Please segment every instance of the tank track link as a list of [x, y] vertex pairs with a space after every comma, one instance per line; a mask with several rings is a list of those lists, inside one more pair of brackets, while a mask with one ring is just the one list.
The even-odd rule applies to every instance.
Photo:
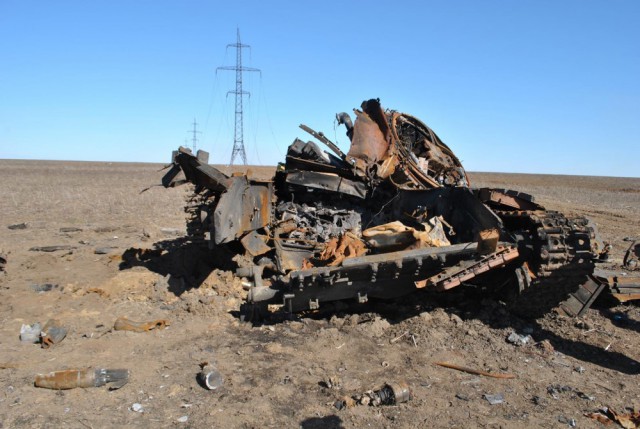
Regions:
[[512, 308], [518, 313], [528, 317], [539, 317], [561, 304], [571, 294], [577, 291], [579, 287], [587, 281], [588, 275], [594, 271], [594, 261], [597, 255], [593, 248], [597, 238], [595, 229], [585, 217], [569, 218], [556, 211], [534, 210], [536, 211], [497, 211], [509, 231], [522, 238], [520, 243], [521, 253], [526, 257], [530, 281], [520, 283], [519, 295], [512, 304]]

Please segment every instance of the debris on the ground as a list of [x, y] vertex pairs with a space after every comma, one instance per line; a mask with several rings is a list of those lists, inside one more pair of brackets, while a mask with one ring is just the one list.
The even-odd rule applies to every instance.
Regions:
[[346, 408], [351, 408], [355, 406], [357, 402], [353, 398], [348, 396], [344, 396], [344, 397], [335, 401], [333, 405], [336, 409], [341, 410], [345, 409]]
[[147, 332], [156, 329], [163, 329], [170, 325], [169, 320], [162, 319], [146, 322], [136, 322], [128, 319], [128, 318], [124, 316], [117, 319], [114, 324], [114, 330], [121, 330], [137, 332]]
[[43, 348], [49, 348], [61, 342], [66, 336], [68, 331], [66, 327], [62, 326], [59, 321], [54, 319], [49, 319], [45, 324], [40, 334]]
[[52, 252], [64, 250], [73, 250], [77, 248], [75, 246], [67, 245], [52, 245], [50, 246], [38, 246], [32, 247], [28, 250], [30, 251], [45, 252]]
[[582, 391], [567, 385], [563, 385], [555, 384], [556, 385], [551, 385], [547, 387], [547, 393], [555, 399], [559, 399], [560, 394], [564, 393], [571, 392], [579, 398], [584, 399], [589, 401], [593, 401], [597, 398], [591, 395], [589, 395]]
[[557, 420], [558, 420], [559, 423], [566, 424], [570, 427], [576, 427], [577, 425], [577, 423], [575, 419], [573, 418], [568, 418], [564, 416], [559, 416]]
[[198, 378], [201, 383], [205, 387], [209, 390], [215, 390], [223, 386], [224, 380], [217, 368], [208, 362], [204, 362], [200, 364], [201, 370], [202, 371], [198, 374]]
[[0, 272], [1, 272], [5, 271], [7, 262], [7, 255], [3, 253], [0, 252]]
[[411, 399], [411, 393], [408, 385], [404, 382], [388, 383], [377, 389], [367, 391], [362, 394], [356, 395], [352, 397], [345, 397], [334, 402], [334, 407], [340, 410], [351, 407], [357, 404], [362, 405], [376, 406], [385, 405], [396, 405], [407, 401]]
[[8, 225], [8, 227], [7, 228], [11, 230], [23, 230], [27, 228], [28, 227], [27, 223], [17, 223], [19, 224], [14, 224]]
[[84, 369], [80, 370], [74, 369], [65, 370], [36, 375], [34, 385], [39, 387], [57, 390], [63, 390], [77, 388], [100, 387], [110, 383], [109, 390], [115, 390], [125, 385], [128, 381], [130, 373], [128, 369]]
[[555, 399], [559, 399], [560, 392], [561, 393], [569, 392], [573, 391], [573, 388], [567, 385], [561, 385], [555, 384], [557, 385], [551, 385], [547, 387], [547, 393], [553, 397]]
[[452, 369], [476, 375], [480, 375], [488, 377], [504, 379], [514, 379], [518, 377], [514, 374], [502, 373], [495, 373], [479, 370], [457, 365], [451, 363], [445, 362], [435, 362], [435, 364], [443, 367]]
[[504, 403], [504, 398], [502, 394], [484, 394], [483, 397], [490, 405], [496, 405]]
[[59, 230], [59, 232], [63, 233], [82, 232], [83, 230], [82, 228], [74, 227], [61, 227]]
[[44, 292], [48, 292], [54, 289], [56, 289], [60, 286], [57, 284], [49, 283], [45, 283], [43, 284], [33, 284], [31, 285], [31, 289], [35, 292], [39, 293]]
[[142, 413], [144, 412], [144, 408], [143, 408], [142, 404], [138, 403], [134, 403], [130, 408], [130, 410], [135, 412]]
[[519, 347], [521, 346], [525, 346], [526, 345], [533, 340], [531, 336], [529, 335], [522, 335], [515, 333], [517, 332], [513, 332], [507, 337], [506, 341], [510, 343]]
[[112, 247], [99, 247], [94, 250], [94, 254], [102, 255], [103, 254], [108, 254], [118, 248]]
[[186, 423], [188, 420], [188, 416], [184, 415], [185, 416], [182, 416], [178, 418], [177, 417], [177, 422], [182, 423]]
[[40, 336], [42, 327], [39, 322], [37, 322], [31, 325], [23, 324], [20, 330], [20, 338], [21, 342], [26, 343], [38, 343], [40, 340]]
[[340, 389], [342, 383], [341, 379], [337, 376], [330, 376], [320, 382], [320, 384], [329, 389]]
[[606, 425], [615, 422], [625, 429], [636, 429], [640, 428], [640, 411], [636, 410], [625, 413], [618, 413], [609, 407], [605, 407], [595, 412], [587, 413], [583, 415]]

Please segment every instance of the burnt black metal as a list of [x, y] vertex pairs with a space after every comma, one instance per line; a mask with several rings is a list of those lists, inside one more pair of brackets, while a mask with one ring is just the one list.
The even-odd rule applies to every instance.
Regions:
[[[346, 155], [322, 134], [304, 126], [300, 126], [334, 152], [323, 151], [317, 144], [296, 139], [289, 148], [285, 163], [280, 165], [272, 181], [255, 181], [246, 176], [229, 177], [181, 147], [174, 156], [172, 168], [162, 180], [166, 187], [187, 181], [195, 184], [195, 192], [188, 206], [190, 239], [207, 242], [214, 253], [219, 245], [236, 242], [243, 246], [248, 263], [240, 267], [238, 274], [251, 280], [247, 302], [263, 307], [269, 304], [282, 305], [287, 311], [316, 310], [323, 302], [352, 299], [364, 303], [370, 298], [395, 298], [423, 288], [438, 290], [464, 285], [495, 292], [508, 289], [525, 296], [528, 303], [542, 290], [542, 300], [576, 291], [579, 286], [592, 290], [587, 280], [601, 251], [593, 225], [585, 218], [566, 218], [561, 213], [547, 211], [529, 195], [504, 189], [471, 189], [468, 177], [459, 160], [428, 126], [412, 116], [382, 109], [377, 99], [362, 102], [362, 110], [354, 110], [356, 120], [352, 127], [348, 114], [337, 114], [338, 122], [346, 124], [352, 147]], [[365, 233], [391, 234], [395, 248], [379, 247]], [[580, 301], [579, 313], [596, 298], [592, 295]], [[494, 237], [491, 245], [481, 237]]]

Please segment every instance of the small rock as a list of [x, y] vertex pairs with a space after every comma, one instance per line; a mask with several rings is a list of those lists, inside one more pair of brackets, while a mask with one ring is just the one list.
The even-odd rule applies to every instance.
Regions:
[[423, 322], [428, 322], [432, 321], [433, 318], [430, 312], [421, 312], [420, 315], [419, 315]]
[[507, 338], [507, 342], [508, 342], [517, 346], [523, 346], [529, 343], [532, 339], [533, 338], [529, 335], [520, 335], [514, 332], [512, 332]]
[[580, 366], [578, 366], [574, 368], [574, 371], [579, 373], [582, 374], [586, 371], [584, 367]]
[[18, 224], [13, 224], [8, 226], [8, 229], [13, 230], [23, 230], [27, 228], [27, 224], [25, 223], [20, 223]]
[[184, 415], [186, 416], [182, 416], [177, 419], [177, 422], [182, 423], [184, 423], [188, 421], [188, 416]]
[[144, 412], [144, 408], [143, 408], [142, 404], [138, 403], [134, 403], [130, 408], [131, 411], [142, 413]]

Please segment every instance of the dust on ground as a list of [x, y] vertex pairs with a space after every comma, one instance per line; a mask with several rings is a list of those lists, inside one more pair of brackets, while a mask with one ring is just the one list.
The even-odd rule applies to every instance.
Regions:
[[[0, 251], [7, 255], [6, 274], [0, 276], [0, 428], [189, 427], [259, 428], [268, 427], [337, 428], [356, 427], [570, 427], [602, 427], [583, 414], [607, 406], [619, 411], [640, 405], [640, 346], [640, 311], [636, 305], [601, 306], [577, 321], [551, 313], [539, 320], [523, 320], [509, 313], [502, 303], [475, 296], [418, 294], [393, 302], [371, 302], [365, 305], [331, 304], [320, 313], [254, 326], [239, 321], [238, 310], [244, 296], [241, 281], [224, 269], [231, 255], [202, 254], [184, 245], [184, 189], [145, 188], [159, 182], [161, 165], [139, 164], [0, 160]], [[471, 176], [473, 184], [512, 188], [535, 194], [546, 207], [593, 217], [605, 239], [614, 243], [614, 259], [622, 256], [625, 236], [637, 235], [640, 230], [640, 179], [475, 173]], [[109, 391], [106, 387], [55, 391], [33, 387], [34, 375], [61, 369], [86, 368], [129, 368], [131, 381], [119, 390]], [[334, 408], [335, 401], [395, 381], [407, 381], [413, 396], [410, 401], [395, 406]], [[19, 342], [21, 325], [45, 321], [53, 317], [70, 329], [66, 338], [50, 350]], [[120, 315], [136, 321], [169, 320], [169, 328], [142, 333], [111, 330]], [[195, 378], [203, 361], [213, 364], [225, 378], [222, 389], [206, 391]], [[486, 378], [434, 365], [438, 360], [486, 371], [517, 375], [515, 379]], [[519, 347], [505, 340], [514, 332], [532, 339]], [[35, 246], [69, 246], [56, 252], [29, 251]], [[270, 177], [273, 167], [251, 168], [255, 176]], [[505, 402], [492, 406], [484, 395], [502, 396]], [[9, 225], [26, 223], [25, 229], [7, 229]], [[37, 292], [44, 283], [52, 285], [49, 291]], [[141, 404], [142, 412], [132, 411], [133, 404]]]

